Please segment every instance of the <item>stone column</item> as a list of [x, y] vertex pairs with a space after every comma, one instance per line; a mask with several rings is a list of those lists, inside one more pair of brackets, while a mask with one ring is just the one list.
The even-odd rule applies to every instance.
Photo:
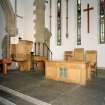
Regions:
[[[35, 21], [35, 33], [36, 31], [35, 36], [35, 42], [41, 43], [46, 43], [48, 46], [49, 48], [50, 44], [50, 40], [51, 34], [47, 28], [45, 28], [45, 0], [35, 0], [35, 4], [34, 4], [36, 7], [34, 12], [36, 17], [34, 18], [36, 18]], [[40, 47], [37, 46], [35, 50], [36, 50], [36, 53], [38, 53], [39, 52], [38, 49], [40, 49], [40, 53], [40, 54], [35, 54], [37, 55], [41, 55], [39, 56], [43, 55], [43, 51], [44, 53], [44, 55], [48, 55], [49, 51], [48, 53], [48, 49], [44, 44], [44, 46], [43, 48], [43, 44], [40, 44]]]
[[45, 29], [45, 1], [43, 0], [35, 0], [36, 9], [35, 14], [36, 12], [36, 19], [35, 28], [36, 32], [35, 37], [36, 42], [44, 42], [45, 41], [44, 37]]

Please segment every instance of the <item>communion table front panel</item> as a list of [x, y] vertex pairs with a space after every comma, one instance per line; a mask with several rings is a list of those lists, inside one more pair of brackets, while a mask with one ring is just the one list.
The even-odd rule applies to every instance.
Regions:
[[71, 62], [61, 61], [46, 61], [45, 66], [46, 70], [45, 68], [45, 75], [46, 79], [50, 79], [62, 81], [75, 83], [83, 85], [85, 85], [90, 78], [90, 69], [89, 65], [85, 64], [87, 63], [76, 61]]

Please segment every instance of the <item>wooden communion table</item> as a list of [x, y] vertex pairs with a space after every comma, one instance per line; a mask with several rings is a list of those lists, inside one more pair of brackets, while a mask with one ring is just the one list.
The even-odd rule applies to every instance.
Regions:
[[46, 61], [45, 66], [46, 70], [45, 68], [45, 75], [46, 79], [51, 79], [61, 81], [69, 82], [78, 84], [82, 85], [86, 85], [87, 81], [91, 79], [91, 70], [89, 64], [86, 63], [81, 61], [75, 61], [71, 62], [63, 61]]

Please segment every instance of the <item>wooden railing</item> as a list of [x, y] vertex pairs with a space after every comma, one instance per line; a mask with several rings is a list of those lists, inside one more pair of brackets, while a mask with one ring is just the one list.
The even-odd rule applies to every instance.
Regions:
[[35, 42], [35, 49], [34, 47], [35, 52], [34, 50], [35, 56], [44, 56], [51, 60], [52, 60], [52, 53], [50, 49], [46, 43]]

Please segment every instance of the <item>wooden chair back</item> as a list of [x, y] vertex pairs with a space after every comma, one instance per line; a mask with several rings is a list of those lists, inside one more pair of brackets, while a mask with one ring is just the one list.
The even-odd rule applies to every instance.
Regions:
[[64, 54], [64, 60], [67, 61], [71, 61], [74, 55], [73, 56], [73, 51], [65, 51]]
[[97, 61], [97, 51], [93, 50], [90, 50], [86, 51], [86, 62], [90, 62], [89, 63], [91, 67], [91, 71], [95, 71], [96, 73]]
[[78, 61], [84, 61], [84, 48], [75, 48], [74, 51], [74, 59]]
[[95, 63], [97, 62], [97, 51], [93, 50], [89, 50], [87, 51], [86, 52], [86, 62]]

